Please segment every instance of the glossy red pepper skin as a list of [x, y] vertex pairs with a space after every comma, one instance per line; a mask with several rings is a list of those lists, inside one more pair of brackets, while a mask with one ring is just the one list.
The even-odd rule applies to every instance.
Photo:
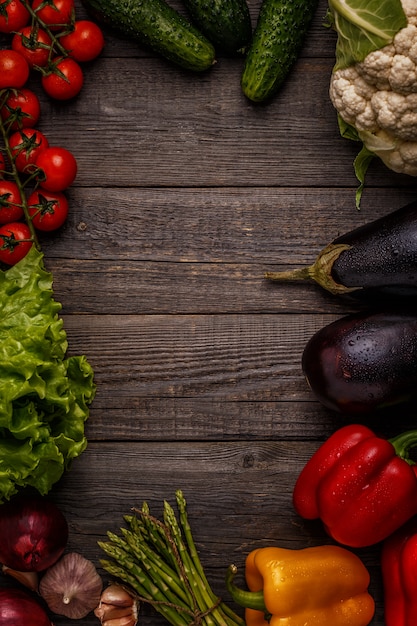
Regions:
[[383, 578], [384, 594], [384, 617], [386, 626], [416, 626], [417, 622], [417, 518], [412, 518], [409, 522], [399, 529], [383, 542], [381, 554], [381, 566]]
[[373, 545], [385, 539], [417, 513], [417, 482], [416, 467], [407, 456], [408, 449], [417, 446], [417, 431], [403, 434], [391, 440], [378, 437], [372, 430], [362, 425], [352, 424], [339, 429], [327, 439], [306, 464], [296, 482], [293, 494], [293, 505], [298, 514], [306, 519], [321, 519], [328, 534], [339, 543], [356, 548]]

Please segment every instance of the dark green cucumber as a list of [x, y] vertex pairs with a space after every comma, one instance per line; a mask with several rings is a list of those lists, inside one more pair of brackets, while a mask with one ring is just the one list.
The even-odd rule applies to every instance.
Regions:
[[249, 9], [246, 0], [182, 0], [196, 26], [203, 32], [216, 48], [228, 54], [233, 55], [237, 53], [243, 53], [251, 40], [252, 34], [252, 24]]
[[215, 49], [211, 42], [188, 20], [163, 0], [82, 0], [85, 7], [95, 19], [115, 29], [122, 35], [150, 48], [172, 62], [186, 69], [196, 71], [203, 71], [209, 69], [215, 61]]
[[268, 100], [277, 92], [289, 73], [299, 54], [312, 19], [318, 4], [318, 0], [263, 0], [251, 44], [248, 51], [241, 80], [242, 90], [246, 97], [255, 102], [262, 102]]

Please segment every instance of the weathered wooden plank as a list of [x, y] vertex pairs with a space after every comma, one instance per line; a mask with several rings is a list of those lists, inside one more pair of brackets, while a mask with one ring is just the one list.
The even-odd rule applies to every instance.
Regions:
[[[132, 394], [125, 398], [119, 396], [115, 398], [101, 390], [93, 405], [90, 418], [86, 425], [86, 433], [89, 441], [192, 441], [264, 440], [278, 441], [297, 440], [307, 441], [327, 438], [338, 428], [346, 424], [347, 419], [322, 407], [317, 401], [284, 400], [280, 401], [236, 401], [214, 396], [207, 398], [193, 398], [139, 397]], [[386, 437], [390, 437], [415, 427], [415, 406], [401, 410], [401, 423], [398, 422], [398, 410], [384, 417], [378, 416], [366, 419], [367, 424]]]
[[[96, 270], [111, 273], [123, 268], [123, 262], [130, 261], [132, 270], [141, 265], [134, 265], [133, 261], [163, 262], [158, 273], [156, 264], [143, 270], [154, 269], [160, 276], [143, 276], [152, 291], [152, 284], [164, 279], [164, 271], [169, 277], [169, 263], [183, 264], [184, 271], [188, 272], [186, 263], [194, 264], [193, 272], [198, 271], [197, 264], [225, 264], [225, 270], [218, 269], [217, 280], [227, 279], [227, 266], [236, 267], [238, 263], [264, 265], [259, 276], [267, 269], [312, 263], [321, 249], [338, 235], [371, 221], [413, 200], [415, 196], [412, 188], [400, 190], [396, 188], [365, 190], [361, 212], [354, 206], [354, 188], [315, 188], [263, 187], [255, 186], [249, 189], [237, 187], [225, 188], [114, 188], [103, 190], [99, 188], [69, 190], [70, 212], [69, 220], [57, 236], [42, 237], [42, 242], [48, 259], [73, 258], [75, 263], [89, 258], [96, 262]], [[114, 268], [100, 265], [100, 260], [116, 262]], [[181, 268], [173, 266], [173, 281]], [[201, 267], [202, 281], [206, 271]], [[198, 283], [192, 291], [199, 291]]]
[[333, 311], [343, 314], [356, 308], [362, 308], [359, 303], [333, 297], [317, 286], [297, 284], [285, 285], [271, 283], [264, 278], [265, 265], [248, 264], [135, 262], [123, 261], [117, 262], [64, 260], [55, 261], [48, 258], [47, 264], [54, 277], [55, 298], [62, 303], [64, 314], [143, 315], [161, 314], [180, 315], [206, 313], [216, 314], [227, 313], [326, 313], [330, 305]]
[[97, 374], [99, 384], [115, 397], [133, 394], [150, 397], [214, 396], [238, 400], [270, 400], [295, 399], [294, 393], [303, 394], [299, 397], [307, 400], [310, 396], [303, 383], [300, 367], [301, 353], [306, 342], [313, 332], [332, 319], [334, 315], [270, 315], [250, 316], [232, 315], [202, 315], [100, 316], [66, 317], [65, 322], [72, 353], [83, 351], [99, 366]]

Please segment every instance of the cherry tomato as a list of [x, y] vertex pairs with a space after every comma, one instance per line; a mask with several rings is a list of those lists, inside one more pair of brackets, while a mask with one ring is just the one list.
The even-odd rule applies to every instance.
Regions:
[[41, 81], [42, 86], [47, 94], [51, 97], [58, 100], [67, 100], [76, 96], [81, 90], [84, 80], [83, 72], [79, 64], [71, 58], [67, 57], [57, 61], [52, 61], [53, 70], [49, 73], [42, 76]]
[[22, 197], [17, 184], [13, 181], [0, 181], [0, 224], [7, 224], [7, 223], [20, 220], [24, 214], [22, 207]]
[[0, 89], [5, 88], [19, 88], [23, 87], [29, 77], [30, 69], [26, 60], [22, 55], [15, 51], [10, 49], [0, 50]]
[[33, 0], [32, 4], [32, 8], [36, 13], [39, 19], [43, 21], [52, 31], [57, 30], [61, 30], [63, 26], [70, 24], [75, 13], [75, 5], [74, 0]]
[[0, 261], [10, 266], [14, 265], [26, 256], [32, 246], [33, 242], [31, 238], [31, 233], [29, 227], [23, 222], [12, 222], [0, 227]]
[[43, 67], [48, 63], [52, 41], [50, 35], [44, 30], [35, 26], [26, 26], [14, 34], [11, 44], [13, 50], [21, 54], [26, 60], [30, 68], [33, 68], [34, 66]]
[[86, 62], [95, 59], [101, 52], [104, 46], [104, 36], [99, 26], [93, 22], [88, 20], [79, 20], [74, 23], [74, 30], [70, 33], [61, 37], [60, 42], [69, 53], [72, 58], [79, 62]]
[[29, 22], [30, 14], [25, 5], [19, 0], [2, 0], [0, 3], [0, 32], [9, 34], [21, 29]]
[[37, 123], [39, 119], [41, 110], [39, 98], [34, 92], [26, 88], [16, 91], [11, 91], [3, 106], [0, 111], [1, 119], [5, 122], [9, 121], [11, 130], [16, 130], [20, 128], [25, 128], [34, 127]]
[[71, 152], [63, 147], [55, 146], [50, 146], [41, 152], [36, 160], [36, 165], [42, 172], [39, 179], [42, 187], [46, 190], [52, 192], [62, 191], [69, 187], [76, 178], [77, 170], [77, 163], [75, 158]]
[[46, 190], [39, 188], [28, 197], [28, 208], [34, 227], [39, 230], [48, 232], [53, 231], [61, 227], [67, 219], [68, 213], [68, 202], [66, 196], [61, 192], [52, 193]]
[[35, 168], [35, 164], [39, 155], [49, 146], [49, 142], [44, 134], [38, 130], [33, 128], [26, 128], [15, 132], [9, 138], [9, 145], [11, 149], [17, 170], [21, 172], [31, 173]]

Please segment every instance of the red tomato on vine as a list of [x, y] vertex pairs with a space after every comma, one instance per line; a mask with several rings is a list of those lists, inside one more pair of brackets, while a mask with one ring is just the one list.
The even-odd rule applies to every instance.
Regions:
[[50, 55], [50, 48], [52, 40], [48, 33], [44, 30], [35, 26], [30, 25], [23, 28], [14, 34], [11, 44], [13, 50], [24, 56], [31, 69], [35, 66], [44, 67], [48, 62]]
[[63, 191], [69, 187], [75, 180], [77, 172], [77, 163], [73, 154], [68, 150], [59, 146], [51, 146], [41, 151], [36, 161], [36, 166], [40, 169], [39, 182], [44, 189], [51, 192]]
[[9, 137], [9, 145], [11, 149], [17, 170], [20, 172], [30, 173], [34, 169], [37, 159], [42, 152], [49, 146], [49, 142], [44, 134], [38, 130], [33, 128], [25, 128], [15, 132]]
[[60, 42], [68, 52], [71, 58], [79, 62], [87, 62], [92, 60], [99, 56], [105, 44], [103, 33], [99, 26], [93, 22], [88, 20], [80, 20], [75, 22], [73, 31], [68, 34], [61, 37]]
[[76, 96], [81, 90], [84, 80], [83, 72], [80, 66], [75, 60], [70, 57], [66, 57], [59, 60], [52, 61], [51, 71], [41, 77], [41, 82], [42, 86], [47, 94], [51, 97], [58, 100], [68, 100]]
[[30, 68], [25, 58], [17, 52], [11, 49], [0, 50], [0, 89], [7, 88], [19, 88], [23, 87], [29, 78]]
[[10, 266], [14, 265], [26, 256], [33, 244], [29, 227], [23, 222], [12, 222], [0, 227], [0, 261]]
[[34, 127], [39, 120], [41, 110], [39, 98], [34, 92], [26, 88], [16, 91], [11, 91], [3, 106], [0, 111], [2, 121], [10, 123], [10, 130], [17, 130], [20, 128], [25, 128]]
[[7, 223], [20, 220], [24, 214], [22, 206], [22, 197], [18, 185], [13, 181], [2, 180], [0, 183], [0, 224], [7, 224]]
[[21, 29], [30, 21], [30, 13], [24, 4], [19, 0], [2, 0], [0, 3], [0, 33], [4, 33], [9, 34]]
[[48, 232], [53, 231], [61, 227], [66, 221], [68, 214], [68, 202], [66, 196], [61, 192], [52, 193], [40, 188], [31, 194], [28, 199], [28, 210], [35, 228], [40, 231], [44, 231]]
[[33, 0], [32, 4], [32, 8], [36, 13], [40, 20], [42, 20], [52, 31], [61, 30], [63, 26], [70, 24], [75, 13], [75, 7], [74, 0], [51, 0], [47, 2], [44, 0]]

